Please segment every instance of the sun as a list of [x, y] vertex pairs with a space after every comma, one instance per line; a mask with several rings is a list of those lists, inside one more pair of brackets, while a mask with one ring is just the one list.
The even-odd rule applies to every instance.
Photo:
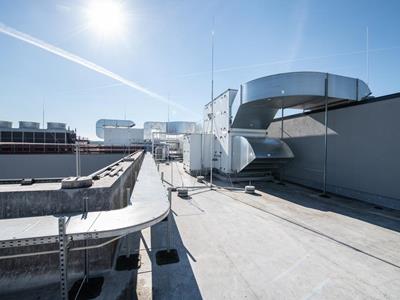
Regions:
[[123, 6], [121, 2], [117, 0], [92, 0], [87, 8], [86, 13], [88, 20], [89, 27], [97, 34], [103, 37], [108, 37], [112, 36], [119, 35], [124, 31], [126, 18], [124, 12]]

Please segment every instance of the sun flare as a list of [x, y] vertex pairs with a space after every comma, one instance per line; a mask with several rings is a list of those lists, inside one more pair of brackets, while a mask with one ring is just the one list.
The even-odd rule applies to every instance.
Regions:
[[121, 2], [117, 1], [107, 0], [98, 0], [96, 1], [92, 1], [87, 9], [87, 16], [89, 25], [92, 30], [97, 34], [104, 36], [110, 36], [117, 35], [121, 34], [124, 30], [126, 18], [124, 12]]

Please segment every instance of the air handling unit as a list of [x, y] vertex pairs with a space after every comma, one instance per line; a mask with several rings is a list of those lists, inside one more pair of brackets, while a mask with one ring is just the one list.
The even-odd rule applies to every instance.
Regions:
[[[267, 129], [280, 109], [293, 108], [311, 110], [346, 101], [357, 101], [363, 99], [371, 94], [367, 85], [362, 80], [332, 74], [316, 72], [292, 72], [262, 77], [242, 84], [238, 90], [228, 89], [204, 107], [204, 129], [201, 135], [186, 136], [184, 147], [184, 166], [186, 171], [192, 173], [206, 172], [212, 165], [217, 174], [227, 176], [234, 180], [264, 178], [281, 167], [296, 155], [282, 139], [268, 137]], [[212, 157], [210, 157], [211, 142], [214, 142]], [[214, 119], [213, 130], [211, 124]]]

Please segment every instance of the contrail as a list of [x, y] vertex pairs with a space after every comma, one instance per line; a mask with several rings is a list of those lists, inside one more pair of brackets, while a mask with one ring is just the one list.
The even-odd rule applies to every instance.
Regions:
[[54, 54], [92, 70], [122, 83], [123, 84], [141, 92], [153, 98], [176, 107], [176, 108], [193, 114], [191, 110], [175, 102], [171, 101], [165, 97], [149, 90], [142, 86], [134, 82], [108, 70], [90, 61], [48, 43], [24, 33], [7, 26], [0, 22], [0, 33], [7, 35], [30, 44]]

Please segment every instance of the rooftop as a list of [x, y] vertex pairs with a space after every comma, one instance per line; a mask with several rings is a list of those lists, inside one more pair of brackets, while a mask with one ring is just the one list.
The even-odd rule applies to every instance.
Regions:
[[[156, 253], [167, 246], [167, 222], [162, 222], [138, 232], [123, 240], [119, 252], [141, 253], [141, 265], [138, 270], [122, 271], [109, 270], [105, 275], [100, 298], [105, 299], [159, 299], [244, 299], [338, 299], [373, 298], [398, 299], [400, 292], [400, 255], [398, 248], [400, 241], [400, 211], [393, 210], [346, 198], [335, 196], [320, 198], [317, 191], [287, 183], [281, 185], [274, 182], [255, 182], [256, 194], [248, 194], [222, 181], [215, 182], [217, 187], [211, 190], [183, 171], [182, 163], [173, 162], [169, 165], [160, 164], [159, 171], [164, 173], [166, 184], [173, 182], [175, 186], [198, 186], [189, 190], [190, 197], [186, 199], [179, 198], [176, 193], [172, 193], [172, 247], [178, 250], [180, 263], [159, 266], [156, 262]], [[26, 290], [5, 296], [1, 299], [53, 299], [59, 295], [59, 284], [51, 284], [45, 289]]]
[[[261, 299], [338, 299], [373, 298], [398, 299], [400, 292], [400, 255], [398, 248], [400, 241], [400, 212], [382, 208], [350, 199], [332, 196], [328, 199], [319, 197], [316, 191], [290, 184], [280, 185], [274, 182], [256, 183], [257, 193], [253, 195], [237, 190], [218, 188], [211, 190], [207, 187], [190, 190], [190, 199], [178, 198], [175, 192], [172, 199], [173, 219], [173, 247], [178, 249], [180, 263], [160, 266], [156, 264], [155, 252], [166, 247], [166, 221], [135, 234], [130, 243], [130, 249], [141, 253], [141, 266], [138, 270], [118, 272], [112, 271], [106, 275], [101, 295], [104, 299], [113, 298], [120, 292], [120, 298], [127, 296], [140, 299], [156, 298], [165, 299], [222, 299]], [[184, 172], [181, 164], [173, 163], [174, 185], [199, 185], [194, 178]], [[161, 164], [159, 172], [164, 172], [166, 181], [170, 182], [171, 166]], [[58, 293], [58, 286], [54, 285], [48, 288], [48, 298]], [[43, 294], [38, 291], [29, 293], [32, 298]], [[14, 294], [12, 299], [27, 295]]]
[[[158, 298], [194, 298], [219, 299], [223, 298], [309, 299], [313, 298], [330, 299], [377, 298], [398, 299], [400, 292], [400, 255], [398, 248], [400, 241], [400, 213], [392, 210], [382, 209], [354, 200], [336, 197], [326, 199], [319, 197], [315, 191], [289, 184], [283, 186], [273, 183], [256, 184], [258, 194], [252, 195], [237, 191], [218, 189], [211, 191], [207, 189], [192, 191], [188, 201], [174, 195], [172, 204], [174, 219], [174, 242], [180, 254], [181, 263], [158, 267], [154, 262], [154, 250], [163, 246], [159, 237], [165, 232], [162, 223], [144, 231], [141, 243], [142, 266], [136, 276], [138, 298], [144, 298], [148, 295]], [[184, 172], [181, 165], [175, 164], [174, 182], [178, 185], [182, 180], [187, 184], [193, 184], [195, 180]], [[168, 181], [169, 166], [160, 167]]]

